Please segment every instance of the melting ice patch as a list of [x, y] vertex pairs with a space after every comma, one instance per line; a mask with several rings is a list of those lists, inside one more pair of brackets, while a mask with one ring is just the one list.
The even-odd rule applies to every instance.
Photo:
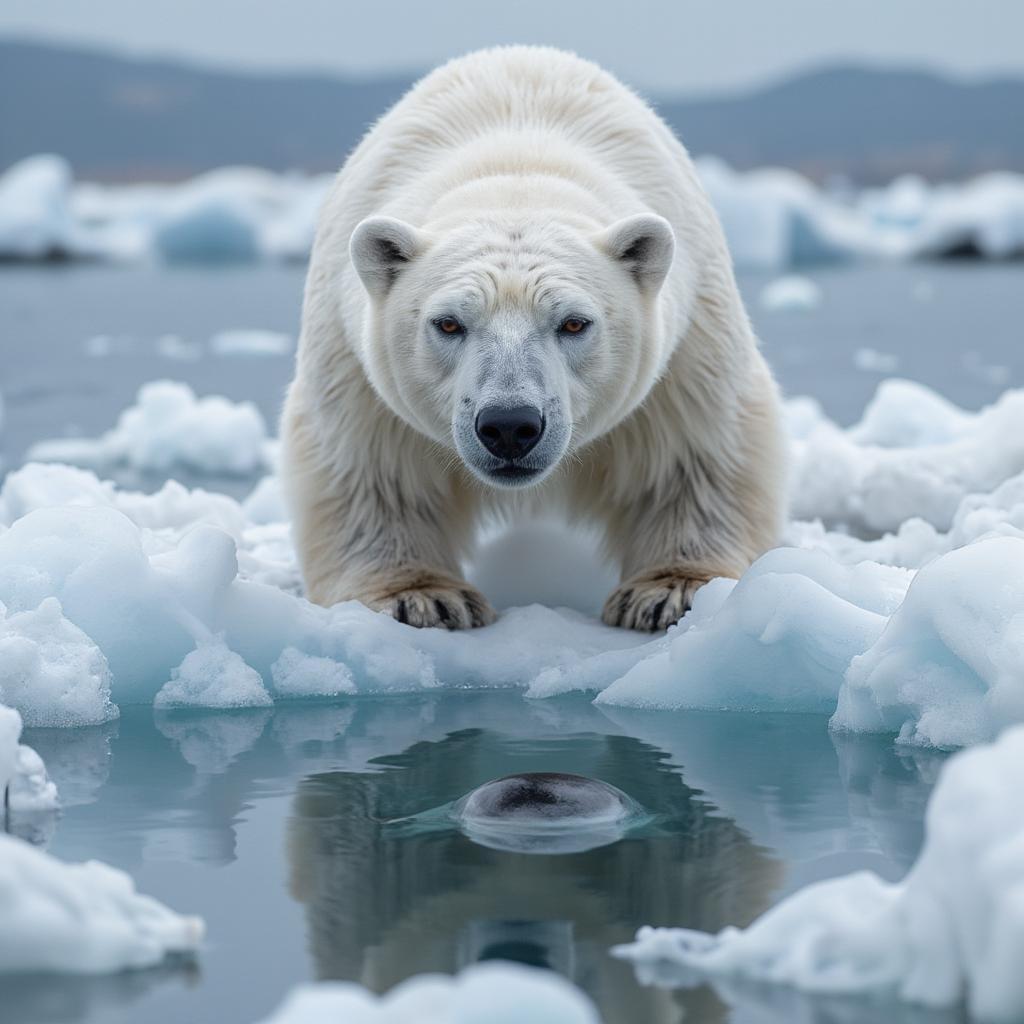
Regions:
[[867, 871], [810, 885], [782, 902], [746, 929], [727, 928], [716, 936], [684, 929], [642, 928], [634, 943], [615, 950], [645, 970], [671, 963], [711, 978], [745, 977], [755, 981], [792, 986], [807, 992], [841, 994], [891, 992], [908, 1001], [939, 1007], [965, 1000], [972, 1014], [983, 1020], [1016, 1021], [1024, 1014], [1024, 980], [1019, 967], [1024, 958], [1024, 823], [1019, 796], [1024, 785], [1024, 727], [1008, 730], [994, 745], [977, 747], [953, 757], [944, 768], [927, 810], [925, 843], [919, 859], [901, 884], [889, 884]]

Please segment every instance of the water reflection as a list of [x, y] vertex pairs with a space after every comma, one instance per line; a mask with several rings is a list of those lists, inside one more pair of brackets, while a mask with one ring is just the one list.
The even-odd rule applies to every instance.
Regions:
[[[779, 879], [781, 865], [726, 818], [717, 815], [684, 784], [659, 750], [624, 735], [576, 734], [546, 746], [534, 740], [497, 742], [493, 732], [467, 729], [378, 760], [376, 772], [322, 772], [300, 782], [288, 831], [292, 894], [306, 905], [310, 949], [319, 978], [357, 979], [382, 992], [414, 972], [456, 970], [475, 960], [505, 956], [560, 969], [593, 995], [608, 1022], [679, 1020], [676, 995], [632, 985], [628, 966], [608, 959], [608, 946], [631, 937], [640, 922], [679, 923], [715, 930], [731, 922], [747, 922], [766, 908]], [[531, 769], [554, 772], [578, 770], [581, 763], [592, 766], [591, 774], [628, 794], [661, 822], [659, 828], [598, 849], [552, 856], [504, 852], [486, 848], [455, 831], [396, 831], [385, 823], [417, 812], [427, 799], [452, 800], [491, 778]]]
[[[63, 859], [101, 858], [140, 876], [140, 887], [174, 903], [181, 885], [200, 885], [197, 907], [216, 921], [200, 979], [182, 1004], [146, 995], [170, 990], [141, 975], [107, 985], [62, 979], [31, 989], [20, 983], [15, 1020], [107, 1020], [101, 1006], [122, 991], [139, 1001], [129, 1017], [155, 1022], [215, 1018], [210, 1001], [238, 998], [238, 962], [266, 955], [262, 935], [275, 934], [275, 949], [301, 950], [303, 917], [312, 975], [355, 979], [381, 991], [417, 971], [454, 969], [477, 960], [504, 956], [549, 966], [573, 978], [598, 1000], [607, 1023], [698, 1021], [874, 1021], [862, 1008], [729, 987], [678, 989], [636, 984], [631, 966], [608, 957], [609, 946], [629, 940], [640, 923], [712, 929], [746, 923], [789, 891], [814, 879], [867, 866], [894, 880], [902, 875], [920, 850], [924, 804], [941, 758], [897, 755], [889, 737], [830, 737], [823, 716], [653, 713], [596, 707], [583, 699], [531, 702], [514, 693], [421, 696], [216, 713], [125, 708], [120, 721], [94, 730], [26, 730], [58, 783], [65, 806], [52, 847]], [[602, 848], [553, 857], [484, 849], [455, 830], [390, 830], [383, 823], [438, 807], [501, 775], [538, 771], [569, 772], [607, 781], [638, 802], [656, 823]], [[287, 883], [302, 912], [289, 918], [280, 898], [238, 900], [256, 884], [272, 894]], [[266, 987], [258, 1008], [267, 1011], [296, 972], [245, 984]], [[51, 1018], [30, 1007], [58, 1005]]]

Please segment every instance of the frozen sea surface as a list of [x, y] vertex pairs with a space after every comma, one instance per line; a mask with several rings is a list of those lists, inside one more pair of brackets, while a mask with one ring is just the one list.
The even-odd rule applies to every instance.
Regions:
[[[640, 924], [673, 925], [709, 931], [749, 922], [788, 893], [819, 879], [866, 867], [892, 882], [902, 877], [920, 852], [924, 807], [943, 754], [897, 754], [889, 737], [829, 736], [824, 716], [641, 712], [593, 706], [580, 699], [526, 703], [516, 694], [454, 694], [214, 713], [125, 708], [118, 722], [86, 729], [27, 729], [24, 739], [42, 754], [62, 794], [65, 808], [48, 850], [65, 861], [95, 857], [130, 872], [140, 889], [175, 907], [201, 908], [209, 938], [197, 962], [103, 978], [5, 977], [4, 1021], [176, 1024], [186, 1020], [249, 1024], [268, 1015], [294, 983], [314, 979], [353, 979], [381, 992], [417, 972], [454, 971], [479, 960], [502, 958], [549, 966], [569, 977], [595, 1000], [606, 1024], [739, 1021], [950, 1022], [959, 1017], [873, 1004], [808, 998], [702, 987], [672, 991], [638, 985], [631, 966], [608, 956], [609, 946], [631, 940]], [[607, 781], [636, 801], [649, 816], [643, 827], [610, 846], [550, 857], [506, 852], [475, 844], [457, 828], [410, 828], [403, 819], [456, 800], [489, 779], [524, 771], [571, 772]]]

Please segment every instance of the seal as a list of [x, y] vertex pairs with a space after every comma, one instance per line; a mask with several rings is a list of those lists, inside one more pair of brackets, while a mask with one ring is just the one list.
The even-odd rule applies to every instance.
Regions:
[[569, 773], [538, 772], [510, 775], [484, 784], [455, 803], [452, 812], [462, 831], [473, 841], [490, 848], [513, 852], [554, 853], [581, 852], [617, 841], [637, 818], [639, 808], [627, 795], [608, 783]]

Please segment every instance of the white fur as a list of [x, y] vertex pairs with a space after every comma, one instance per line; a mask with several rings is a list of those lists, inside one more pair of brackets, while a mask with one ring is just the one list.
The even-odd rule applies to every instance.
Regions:
[[[737, 575], [776, 540], [781, 524], [784, 479], [777, 393], [740, 301], [722, 231], [685, 150], [651, 109], [609, 74], [574, 56], [547, 48], [515, 47], [473, 53], [430, 73], [376, 124], [342, 169], [321, 215], [307, 281], [296, 375], [285, 408], [283, 467], [309, 597], [324, 604], [354, 597], [418, 624], [460, 626], [489, 621], [487, 602], [459, 578], [483, 514], [520, 515], [553, 507], [600, 526], [625, 581], [605, 608], [607, 622], [659, 629], [682, 615], [695, 588], [714, 575]], [[547, 429], [531, 460], [538, 483], [513, 489], [486, 482], [491, 461], [471, 430], [478, 409], [494, 402], [543, 408]], [[593, 321], [584, 338], [566, 338], [554, 329], [570, 313]], [[468, 325], [465, 336], [442, 337], [431, 320], [454, 312]]]

